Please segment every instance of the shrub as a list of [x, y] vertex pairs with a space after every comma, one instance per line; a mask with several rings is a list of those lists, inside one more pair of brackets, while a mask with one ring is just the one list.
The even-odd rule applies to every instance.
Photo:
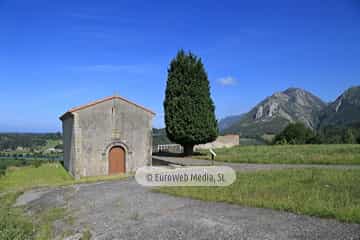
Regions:
[[356, 137], [354, 132], [351, 128], [347, 128], [349, 129], [346, 129], [343, 135], [343, 143], [349, 144], [353, 144], [357, 142], [356, 139]]
[[279, 144], [289, 143], [290, 144], [302, 144], [315, 143], [319, 143], [320, 139], [316, 136], [312, 130], [308, 128], [302, 123], [290, 123], [280, 134], [276, 135], [275, 140], [274, 138], [274, 143]]
[[40, 167], [43, 162], [43, 161], [37, 159], [32, 161], [32, 165], [36, 168]]
[[55, 146], [55, 149], [63, 149], [63, 144], [59, 144]]

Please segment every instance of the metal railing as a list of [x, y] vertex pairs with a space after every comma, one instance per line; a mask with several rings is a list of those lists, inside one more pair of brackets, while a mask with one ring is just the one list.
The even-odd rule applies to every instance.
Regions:
[[159, 153], [160, 152], [164, 152], [179, 153], [183, 153], [183, 147], [181, 145], [177, 144], [160, 144], [162, 145], [157, 145], [153, 146], [153, 152]]

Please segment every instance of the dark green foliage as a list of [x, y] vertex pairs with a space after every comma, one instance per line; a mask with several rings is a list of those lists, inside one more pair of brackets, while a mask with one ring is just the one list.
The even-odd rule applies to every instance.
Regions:
[[41, 164], [45, 161], [39, 160], [33, 160], [32, 163], [33, 166], [37, 168], [41, 166]]
[[153, 128], [153, 140], [152, 145], [155, 146], [163, 144], [171, 144], [172, 142], [168, 139], [165, 128], [157, 129], [158, 128]]
[[59, 144], [54, 147], [56, 149], [63, 149], [63, 144]]
[[350, 128], [349, 128], [345, 130], [343, 137], [343, 142], [347, 144], [352, 144], [356, 143], [356, 139], [354, 131]]
[[190, 52], [186, 53], [181, 49], [175, 58], [171, 62], [168, 71], [167, 87], [166, 88], [164, 105], [166, 130], [168, 138], [172, 141], [180, 144], [184, 147], [185, 155], [192, 154], [193, 145], [210, 142], [216, 139], [218, 132], [217, 122], [215, 116], [215, 108], [210, 95], [210, 87], [206, 72], [200, 58], [198, 58]]
[[322, 143], [339, 144], [346, 143], [344, 144], [360, 143], [360, 123], [355, 123], [355, 124], [344, 126], [337, 126], [331, 125], [325, 126], [319, 129], [319, 134]]
[[316, 133], [306, 128], [301, 122], [296, 124], [290, 124], [279, 134], [274, 138], [274, 143], [279, 144], [353, 144], [360, 143], [360, 123], [356, 123], [351, 125], [343, 126], [335, 126], [331, 125], [320, 128]]
[[306, 144], [319, 144], [323, 143], [322, 139], [321, 138], [318, 134], [314, 133], [313, 132], [313, 136], [307, 139]]
[[342, 143], [343, 128], [342, 127], [330, 126], [325, 126], [318, 130], [322, 140], [322, 142], [332, 144], [338, 144]]
[[38, 146], [42, 146], [46, 145], [47, 140], [54, 140], [61, 139], [61, 134], [59, 133], [47, 133], [43, 134], [33, 133], [1, 133], [0, 136], [0, 150], [5, 150], [9, 149], [14, 150], [18, 147], [31, 148]]
[[290, 123], [282, 132], [275, 137], [274, 142], [277, 144], [299, 144], [318, 143], [320, 141], [311, 129], [307, 128], [303, 123]]

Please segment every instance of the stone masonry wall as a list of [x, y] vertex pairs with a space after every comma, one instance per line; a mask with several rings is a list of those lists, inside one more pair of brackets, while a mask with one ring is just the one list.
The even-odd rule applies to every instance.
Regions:
[[218, 138], [214, 141], [209, 143], [197, 145], [193, 148], [196, 150], [204, 149], [208, 149], [212, 148], [213, 149], [217, 148], [232, 147], [238, 145], [239, 145], [239, 135], [225, 135], [223, 136], [218, 136]]
[[74, 166], [73, 173], [74, 177], [87, 176], [108, 175], [108, 153], [112, 146], [120, 146], [124, 148], [125, 152], [125, 164], [126, 172], [134, 172], [139, 167], [151, 164], [152, 146], [152, 114], [121, 99], [113, 99], [74, 112], [74, 124], [73, 128], [75, 152], [73, 154], [74, 158]]

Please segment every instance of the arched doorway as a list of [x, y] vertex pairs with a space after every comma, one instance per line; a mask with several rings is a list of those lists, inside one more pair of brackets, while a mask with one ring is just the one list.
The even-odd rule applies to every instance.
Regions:
[[122, 147], [118, 146], [115, 146], [111, 148], [109, 152], [109, 175], [114, 174], [125, 173], [125, 151]]

